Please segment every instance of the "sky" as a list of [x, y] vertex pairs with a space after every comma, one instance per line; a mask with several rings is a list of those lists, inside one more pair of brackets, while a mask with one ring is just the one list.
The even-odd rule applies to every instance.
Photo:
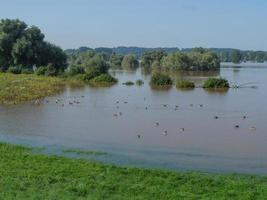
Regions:
[[177, 47], [182, 48], [202, 46], [208, 48], [212, 47], [225, 48], [236, 48], [246, 50], [267, 50], [267, 0], [0, 0], [0, 18], [17, 18], [23, 20], [29, 25], [35, 25], [39, 27], [46, 36], [46, 40], [51, 42], [64, 48], [77, 48], [81, 46], [97, 47], [135, 46], [146, 47]]

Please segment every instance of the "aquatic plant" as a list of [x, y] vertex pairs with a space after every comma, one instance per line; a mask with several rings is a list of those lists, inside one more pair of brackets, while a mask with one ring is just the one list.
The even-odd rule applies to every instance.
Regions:
[[116, 83], [117, 83], [117, 79], [113, 77], [109, 74], [102, 74], [90, 80], [89, 83], [95, 86], [107, 86], [112, 85]]
[[168, 86], [172, 85], [172, 79], [167, 75], [160, 73], [157, 72], [157, 73], [152, 74], [151, 78], [150, 83], [152, 86]]
[[177, 80], [176, 87], [182, 89], [186, 89], [195, 88], [195, 86], [194, 82], [186, 80], [179, 80], [178, 82]]
[[130, 86], [134, 85], [134, 82], [130, 81], [127, 81], [122, 84], [124, 85]]
[[206, 89], [211, 88], [215, 89], [218, 88], [228, 88], [230, 87], [229, 84], [228, 80], [221, 78], [211, 78], [207, 79], [204, 83], [203, 88], [208, 88]]
[[137, 81], [136, 79], [136, 85], [140, 86], [144, 84], [144, 81], [142, 79], [138, 79]]

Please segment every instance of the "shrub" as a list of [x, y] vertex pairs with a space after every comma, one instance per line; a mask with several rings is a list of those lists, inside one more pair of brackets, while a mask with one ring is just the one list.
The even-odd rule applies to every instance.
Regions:
[[92, 69], [87, 69], [84, 75], [84, 81], [88, 81], [102, 74], [101, 73], [99, 70], [98, 70], [94, 68], [90, 68]]
[[47, 69], [46, 67], [42, 66], [38, 68], [37, 69], [35, 72], [36, 75], [45, 75], [45, 73]]
[[176, 87], [182, 89], [191, 88], [195, 88], [195, 86], [194, 82], [193, 82], [186, 80], [179, 80], [178, 82], [177, 80]]
[[54, 76], [58, 75], [57, 69], [51, 64], [50, 63], [47, 67], [47, 70], [45, 72], [45, 76]]
[[74, 76], [80, 74], [84, 74], [85, 72], [84, 68], [80, 66], [71, 65], [68, 70], [67, 74], [70, 76]]
[[138, 80], [136, 80], [136, 85], [140, 86], [144, 84], [144, 81], [140, 79]]
[[172, 81], [170, 77], [167, 75], [159, 73], [156, 73], [152, 75], [151, 79], [150, 84], [156, 86], [167, 86], [172, 85]]
[[230, 87], [228, 81], [226, 79], [220, 78], [210, 78], [206, 80], [203, 86], [203, 88], [228, 88]]
[[102, 74], [90, 80], [90, 83], [94, 85], [111, 85], [117, 83], [117, 79], [108, 74]]
[[20, 67], [9, 67], [8, 72], [14, 74], [21, 74], [21, 70], [22, 71]]
[[21, 70], [21, 73], [24, 74], [32, 74], [33, 73], [33, 69], [27, 68], [25, 68]]
[[126, 82], [122, 84], [125, 85], [129, 86], [134, 85], [134, 82], [130, 81], [126, 81]]

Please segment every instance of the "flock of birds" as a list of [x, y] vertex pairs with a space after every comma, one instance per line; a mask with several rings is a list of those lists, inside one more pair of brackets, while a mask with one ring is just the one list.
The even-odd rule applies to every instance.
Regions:
[[[117, 112], [119, 113], [115, 113], [114, 112], [113, 117], [117, 117], [122, 116], [122, 112]], [[254, 126], [249, 127], [250, 131], [256, 131], [256, 127]], [[164, 130], [162, 133], [162, 135], [167, 136], [168, 134], [168, 130]], [[240, 125], [238, 124], [234, 124], [234, 128], [237, 129], [241, 128], [240, 127]], [[142, 138], [142, 134], [138, 133], [140, 134], [137, 134], [137, 138], [140, 139]], [[179, 109], [179, 105], [175, 105], [174, 108], [174, 110], [178, 110]], [[221, 118], [217, 115], [215, 115], [214, 118], [215, 120], [219, 120], [217, 119]], [[155, 126], [157, 127], [161, 125], [160, 124], [159, 122], [155, 122]], [[116, 101], [117, 106], [116, 107], [117, 109], [121, 108], [117, 105], [121, 103], [118, 101]], [[185, 130], [185, 128], [180, 128], [179, 130], [180, 132], [184, 132]], [[161, 105], [165, 108], [166, 108], [170, 105], [166, 104]], [[244, 115], [242, 117], [243, 120], [247, 119], [247, 117], [248, 116]], [[202, 104], [197, 105], [201, 108], [202, 108], [205, 106]], [[193, 107], [194, 107], [194, 104], [191, 104], [188, 106]], [[126, 104], [129, 102], [125, 101], [122, 103]], [[148, 110], [148, 108], [146, 105], [145, 109]], [[143, 99], [146, 100], [146, 98]]]
[[[81, 103], [80, 97], [81, 98], [85, 98], [85, 96], [80, 96], [78, 97], [74, 97], [68, 100], [65, 100], [69, 98], [65, 98], [59, 99], [61, 98], [51, 99], [37, 100], [33, 103], [36, 105], [40, 105], [42, 103], [49, 103], [53, 102], [58, 105], [63, 107], [66, 105], [77, 105]], [[118, 117], [122, 116], [122, 112], [121, 111], [119, 112], [113, 113], [113, 117], [119, 118]], [[119, 109], [120, 107], [120, 101], [116, 101], [116, 108]], [[254, 126], [249, 127], [250, 131], [256, 131], [256, 127]], [[168, 134], [168, 130], [164, 130], [162, 133], [162, 135], [167, 136]], [[240, 128], [240, 125], [238, 124], [234, 124], [234, 128], [236, 129]], [[168, 104], [162, 104], [162, 107], [165, 108], [170, 107]], [[179, 105], [174, 105], [174, 110], [178, 110], [179, 109]], [[141, 133], [137, 134], [137, 138], [139, 139], [143, 138], [142, 137]], [[217, 115], [215, 115], [213, 119], [217, 120], [221, 118]], [[178, 130], [181, 132], [185, 132], [185, 128], [183, 127]], [[160, 124], [159, 122], [155, 122], [155, 126], [159, 128]], [[242, 117], [243, 120], [247, 119], [247, 117], [248, 116], [244, 115]], [[205, 106], [202, 104], [198, 104], [199, 107], [202, 108]], [[128, 101], [124, 101], [121, 103], [125, 104], [128, 104]], [[189, 104], [190, 107], [194, 107], [196, 105], [192, 104]], [[149, 109], [147, 105], [144, 110], [148, 110]], [[146, 101], [146, 98], [144, 98], [144, 101]]]

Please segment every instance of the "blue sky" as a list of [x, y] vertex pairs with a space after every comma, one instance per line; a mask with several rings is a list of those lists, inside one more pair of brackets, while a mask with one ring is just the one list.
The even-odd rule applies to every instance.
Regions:
[[36, 25], [42, 29], [46, 36], [46, 40], [56, 44], [64, 48], [76, 48], [80, 46], [98, 47], [103, 46], [109, 47], [120, 46], [165, 47], [181, 47], [179, 48], [200, 46], [207, 47], [228, 47], [244, 49], [263, 50], [267, 50], [267, 0], [0, 0], [0, 18], [18, 18], [25, 21], [28, 25]]

